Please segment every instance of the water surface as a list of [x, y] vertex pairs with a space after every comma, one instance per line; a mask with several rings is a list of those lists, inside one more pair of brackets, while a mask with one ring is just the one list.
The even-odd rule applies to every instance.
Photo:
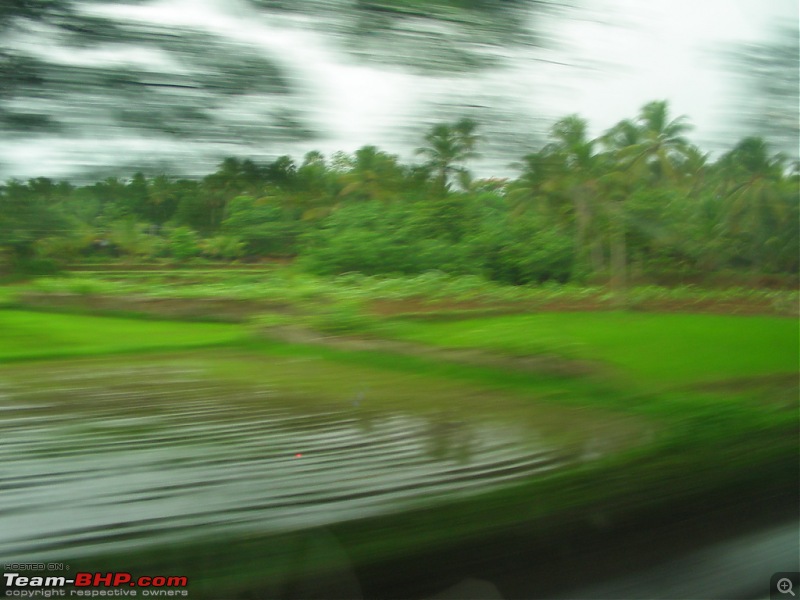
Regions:
[[[614, 423], [530, 409], [531, 419], [493, 418], [453, 408], [496, 401], [500, 413], [504, 399], [431, 382], [429, 410], [408, 401], [409, 410], [400, 410], [390, 391], [402, 395], [395, 381], [380, 382], [374, 378], [349, 389], [314, 362], [273, 361], [256, 380], [221, 379], [209, 360], [142, 358], [133, 363], [120, 358], [6, 367], [0, 371], [0, 558], [5, 561], [60, 559], [188, 540], [200, 536], [253, 532], [268, 534], [323, 526], [344, 520], [399, 511], [475, 493], [601, 455], [631, 440], [631, 430]], [[323, 385], [329, 381], [331, 393], [314, 392], [313, 383]], [[292, 384], [290, 379], [306, 368], [309, 376]], [[568, 433], [555, 436], [558, 421]], [[409, 383], [411, 395], [422, 382]]]

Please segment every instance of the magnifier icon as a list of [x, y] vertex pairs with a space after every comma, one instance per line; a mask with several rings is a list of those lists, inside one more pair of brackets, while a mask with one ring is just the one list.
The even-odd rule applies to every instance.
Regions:
[[781, 578], [777, 583], [776, 587], [778, 591], [782, 594], [787, 594], [785, 593], [791, 594], [792, 597], [795, 597], [795, 593], [792, 590], [793, 585], [790, 579], [786, 578]]

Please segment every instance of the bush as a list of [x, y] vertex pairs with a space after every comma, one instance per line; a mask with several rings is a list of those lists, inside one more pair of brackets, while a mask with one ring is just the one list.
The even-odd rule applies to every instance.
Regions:
[[565, 284], [573, 275], [575, 259], [573, 241], [571, 237], [559, 229], [546, 226], [536, 219], [530, 218], [498, 221], [487, 227], [480, 242], [485, 256], [486, 276], [492, 280], [515, 285], [553, 281]]
[[13, 270], [17, 275], [44, 276], [58, 274], [61, 270], [61, 264], [57, 260], [50, 258], [25, 258], [17, 260], [13, 264]]
[[391, 274], [416, 274], [431, 270], [439, 270], [451, 273], [480, 273], [482, 258], [476, 261], [467, 242], [453, 240], [453, 227], [440, 230], [422, 216], [428, 213], [424, 203], [408, 205], [371, 203], [345, 206], [323, 221], [320, 228], [303, 237], [303, 251], [300, 258], [300, 265], [314, 273], [325, 275], [359, 272], [368, 275]]
[[308, 324], [315, 329], [323, 332], [335, 334], [364, 332], [369, 330], [374, 324], [374, 320], [366, 314], [358, 303], [349, 302], [332, 304], [318, 308], [316, 312], [307, 318]]
[[77, 258], [91, 246], [93, 239], [92, 232], [82, 234], [65, 235], [61, 237], [54, 236], [37, 240], [34, 246], [36, 255], [40, 258], [66, 262]]
[[123, 220], [114, 222], [106, 240], [115, 253], [120, 252], [127, 255], [139, 257], [154, 257], [162, 252], [164, 241], [159, 236], [150, 234], [151, 226], [143, 223], [137, 223], [131, 220]]
[[186, 260], [190, 258], [198, 256], [200, 252], [200, 248], [197, 234], [192, 230], [187, 227], [179, 227], [170, 232], [169, 244], [169, 248], [172, 255], [179, 260]]
[[294, 253], [296, 240], [300, 230], [300, 224], [289, 211], [285, 210], [268, 199], [257, 199], [247, 196], [239, 196], [230, 202], [227, 208], [227, 216], [223, 222], [223, 227], [226, 232], [235, 233], [236, 237], [244, 243], [247, 253], [257, 255], [290, 255]]
[[219, 235], [203, 241], [201, 245], [203, 254], [209, 257], [214, 258], [228, 260], [233, 260], [244, 256], [245, 252], [245, 243], [235, 236]]
[[367, 275], [413, 275], [435, 270], [452, 275], [484, 275], [491, 279], [516, 285], [549, 281], [568, 282], [574, 270], [574, 250], [572, 236], [532, 218], [511, 218], [504, 208], [483, 195], [470, 202], [459, 198], [458, 211], [438, 201], [388, 205], [375, 203], [346, 206], [323, 221], [321, 227], [305, 236], [300, 265], [314, 273], [328, 275], [357, 272]]

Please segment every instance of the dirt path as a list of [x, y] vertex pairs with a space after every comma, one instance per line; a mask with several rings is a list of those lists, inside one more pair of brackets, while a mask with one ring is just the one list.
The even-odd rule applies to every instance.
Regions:
[[[449, 313], [454, 315], [487, 316], [502, 314], [512, 314], [550, 312], [587, 312], [620, 310], [619, 306], [609, 299], [597, 296], [595, 297], [534, 300], [502, 303], [473, 301], [437, 301], [433, 302], [421, 299], [387, 300], [378, 300], [371, 303], [372, 312], [381, 316], [445, 316]], [[797, 317], [797, 306], [781, 306], [768, 299], [751, 299], [741, 298], [731, 300], [709, 299], [654, 299], [630, 304], [626, 310], [646, 312], [714, 314], [725, 315], [756, 315]]]
[[[225, 298], [160, 298], [143, 295], [112, 295], [28, 292], [19, 300], [22, 307], [83, 311], [95, 314], [135, 313], [173, 319], [204, 319], [237, 322], [243, 322], [254, 316], [268, 312], [298, 314], [296, 307], [267, 299], [249, 300]], [[550, 300], [505, 302], [461, 301], [431, 301], [420, 298], [397, 300], [374, 300], [368, 304], [369, 312], [381, 317], [459, 318], [513, 314], [530, 314], [544, 312], [587, 312], [621, 310], [610, 299], [595, 297]], [[751, 299], [742, 298], [731, 300], [706, 299], [694, 300], [651, 300], [629, 306], [628, 310], [645, 312], [735, 315], [763, 315], [797, 317], [797, 306], [779, 305], [768, 299]]]

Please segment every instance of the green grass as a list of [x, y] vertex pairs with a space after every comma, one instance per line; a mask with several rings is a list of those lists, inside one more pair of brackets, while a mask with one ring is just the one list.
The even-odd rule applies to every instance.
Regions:
[[0, 307], [8, 306], [12, 306], [16, 301], [17, 290], [16, 287], [9, 285], [0, 286]]
[[651, 314], [620, 312], [595, 312], [591, 313], [551, 313], [494, 317], [445, 322], [401, 323], [393, 331], [395, 336], [403, 339], [448, 347], [476, 347], [517, 354], [551, 353], [569, 357], [602, 361], [612, 366], [616, 371], [637, 381], [665, 385], [681, 385], [700, 382], [798, 371], [798, 329], [796, 321], [782, 318], [676, 314]]
[[234, 325], [204, 323], [158, 322], [134, 319], [41, 313], [13, 310], [0, 310], [0, 362], [15, 360], [36, 359], [146, 351], [192, 348], [237, 343], [245, 334], [244, 328]]

